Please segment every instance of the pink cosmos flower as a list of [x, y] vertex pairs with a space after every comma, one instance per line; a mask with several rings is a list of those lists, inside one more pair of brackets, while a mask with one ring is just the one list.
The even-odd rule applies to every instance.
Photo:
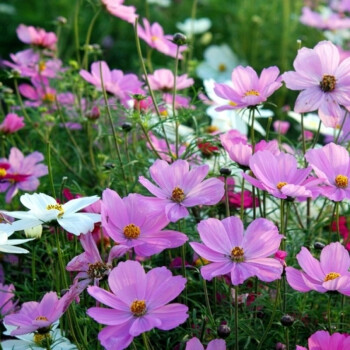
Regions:
[[[152, 90], [159, 90], [167, 92], [173, 90], [174, 84], [174, 75], [172, 71], [168, 69], [159, 69], [155, 70], [153, 74], [148, 75], [148, 79]], [[176, 77], [176, 90], [181, 90], [193, 85], [195, 81], [191, 78], [188, 78], [187, 74], [183, 74], [183, 75]]]
[[32, 26], [27, 26], [22, 24], [18, 26], [16, 31], [18, 37], [22, 42], [40, 47], [41, 48], [46, 48], [51, 50], [55, 50], [56, 46], [57, 38], [55, 33], [51, 32], [47, 32], [43, 29], [39, 28], [35, 28]]
[[99, 61], [91, 64], [91, 73], [85, 70], [80, 70], [80, 76], [88, 82], [94, 85], [99, 89], [102, 89], [100, 69], [100, 65], [102, 72], [103, 84], [106, 90], [111, 93], [120, 98], [123, 103], [127, 101], [132, 99], [131, 94], [145, 93], [142, 89], [142, 82], [140, 82], [135, 74], [125, 74], [120, 70], [112, 69], [111, 71], [105, 61]]
[[117, 267], [112, 270], [108, 278], [108, 282], [111, 292], [106, 291], [96, 286], [88, 288], [88, 293], [100, 302], [110, 307], [110, 309], [94, 307], [87, 310], [89, 316], [99, 323], [107, 325], [99, 334], [98, 338], [106, 350], [123, 349], [127, 348], [131, 343], [135, 337], [154, 328], [165, 330], [169, 330], [174, 328], [183, 323], [188, 317], [187, 313], [188, 309], [185, 305], [175, 303], [167, 304], [172, 300], [178, 296], [185, 287], [186, 279], [181, 276], [172, 276], [171, 272], [164, 267], [155, 268], [146, 273], [139, 262], [127, 260], [129, 261], [119, 263]]
[[139, 177], [140, 183], [144, 186], [155, 196], [159, 198], [159, 206], [164, 208], [167, 217], [171, 222], [175, 222], [180, 219], [185, 217], [189, 214], [187, 208], [199, 205], [213, 205], [218, 203], [224, 195], [224, 184], [219, 179], [213, 178], [204, 180], [209, 171], [209, 166], [205, 165], [194, 167], [190, 170], [188, 162], [183, 160], [177, 160], [171, 165], [162, 160], [157, 160], [150, 168], [150, 173], [152, 178], [159, 187], [156, 186], [142, 176]]
[[261, 281], [270, 282], [280, 278], [283, 268], [280, 262], [273, 258], [268, 258], [277, 252], [283, 235], [279, 235], [277, 227], [269, 220], [260, 218], [253, 221], [248, 227], [244, 235], [243, 222], [239, 218], [233, 217], [229, 217], [221, 221], [213, 218], [201, 221], [198, 225], [198, 229], [200, 237], [204, 244], [194, 242], [190, 243], [195, 252], [205, 259], [211, 262], [201, 268], [201, 273], [204, 279], [210, 280], [214, 277], [231, 273], [231, 281], [233, 285], [238, 285], [243, 283], [247, 279], [253, 276], [258, 277]]
[[107, 11], [111, 14], [124, 20], [134, 25], [136, 18], [139, 16], [135, 13], [137, 9], [133, 6], [123, 6], [124, 0], [101, 0], [102, 2], [106, 7]]
[[0, 283], [0, 311], [1, 319], [8, 314], [14, 312], [15, 307], [17, 303], [18, 302], [14, 303], [13, 301], [14, 296], [15, 298], [14, 290], [15, 292], [15, 288], [12, 283], [11, 285], [6, 285], [2, 283]]
[[306, 292], [313, 290], [322, 293], [329, 291], [337, 291], [342, 294], [350, 296], [350, 274], [349, 270], [350, 264], [350, 259], [349, 254], [343, 245], [338, 242], [330, 244], [323, 248], [320, 257], [320, 261], [316, 260], [311, 254], [307, 248], [303, 247], [297, 256], [298, 263], [302, 267], [303, 271], [300, 271], [292, 267], [286, 267], [286, 275], [289, 285], [294, 289], [301, 292]]
[[350, 334], [333, 333], [331, 336], [327, 331], [318, 331], [312, 335], [308, 340], [308, 349], [304, 347], [297, 345], [296, 350], [346, 350], [350, 349]]
[[275, 155], [267, 151], [262, 151], [254, 154], [250, 159], [249, 166], [253, 173], [254, 177], [244, 173], [241, 174], [246, 180], [254, 186], [269, 193], [278, 198], [285, 199], [288, 197], [295, 197], [301, 200], [307, 197], [317, 197], [319, 192], [318, 185], [322, 180], [314, 178], [308, 178], [312, 168], [308, 167], [304, 169], [297, 169], [297, 162], [294, 156], [282, 152], [277, 155]]
[[[159, 23], [153, 23], [151, 26], [149, 22], [146, 18], [143, 18], [143, 22], [144, 28], [138, 23], [138, 36], [142, 39], [151, 47], [164, 54], [172, 57], [176, 57], [177, 46], [172, 42], [172, 35], [164, 35], [163, 29]], [[179, 51], [182, 52], [187, 48], [185, 46], [181, 46]], [[180, 53], [178, 58], [182, 59], [182, 55]]]
[[48, 169], [46, 165], [38, 163], [44, 160], [44, 156], [39, 152], [34, 152], [25, 157], [20, 150], [14, 147], [10, 151], [9, 160], [4, 159], [0, 159], [0, 192], [7, 192], [6, 199], [7, 203], [11, 202], [12, 198], [16, 195], [19, 189], [25, 191], [34, 191], [38, 188], [39, 184], [38, 178], [48, 174]]
[[114, 241], [129, 248], [134, 248], [136, 254], [140, 256], [150, 256], [158, 253], [168, 248], [173, 248], [181, 246], [188, 240], [186, 235], [177, 231], [167, 230], [162, 230], [167, 226], [169, 221], [163, 212], [159, 212], [157, 204], [155, 213], [154, 211], [153, 199], [136, 194], [130, 194], [126, 197], [122, 199], [116, 192], [107, 188], [103, 193], [101, 211], [103, 227]]
[[10, 134], [14, 133], [19, 130], [25, 126], [25, 125], [24, 121], [23, 123], [24, 117], [20, 117], [16, 114], [14, 113], [10, 113], [6, 115], [4, 120], [3, 121], [0, 125], [0, 132], [2, 132], [6, 134]]
[[53, 323], [59, 319], [66, 310], [71, 302], [74, 300], [69, 292], [65, 294], [62, 298], [58, 299], [56, 292], [50, 292], [45, 294], [40, 303], [36, 302], [25, 302], [19, 312], [6, 316], [4, 322], [9, 325], [17, 326], [17, 328], [11, 332], [11, 336], [27, 334], [42, 329], [49, 328]]
[[290, 123], [287, 121], [276, 120], [273, 124], [274, 131], [277, 133], [282, 134], [280, 135], [285, 135], [288, 131], [290, 127]]
[[[350, 58], [343, 60], [340, 64], [340, 58], [339, 51], [335, 45], [328, 41], [322, 41], [316, 45], [314, 49], [303, 48], [299, 50], [294, 63], [295, 72], [291, 71], [283, 74], [283, 79], [288, 89], [295, 90], [303, 90], [299, 95], [296, 101], [294, 109], [296, 113], [303, 113], [317, 110], [320, 118], [325, 126], [334, 127], [337, 123], [343, 112], [340, 106], [350, 106], [350, 97], [347, 92], [350, 88]], [[331, 122], [335, 119], [335, 125]]]
[[85, 252], [72, 259], [66, 266], [66, 271], [79, 271], [74, 280], [75, 281], [81, 280], [80, 284], [83, 289], [92, 282], [94, 285], [98, 285], [100, 280], [108, 275], [112, 268], [112, 263], [115, 258], [118, 258], [125, 254], [129, 249], [129, 247], [121, 245], [116, 245], [110, 250], [107, 262], [103, 261], [90, 231], [86, 234], [80, 236], [80, 242]]
[[237, 109], [249, 107], [254, 107], [266, 101], [268, 97], [281, 87], [281, 77], [278, 77], [279, 73], [279, 69], [275, 66], [263, 69], [259, 79], [257, 74], [253, 68], [249, 66], [248, 67], [238, 66], [232, 72], [232, 81], [233, 87], [226, 84], [215, 84], [214, 91], [216, 95], [223, 99], [228, 100], [228, 104], [216, 108], [217, 111], [232, 109]]
[[350, 198], [350, 188], [348, 187], [348, 183], [350, 176], [350, 160], [348, 151], [342, 146], [331, 143], [319, 149], [313, 149], [306, 152], [305, 157], [316, 174], [325, 183], [320, 188], [321, 194], [334, 201], [342, 201], [343, 199]]
[[[226, 345], [225, 340], [221, 339], [214, 339], [207, 344], [206, 350], [226, 350]], [[185, 350], [204, 350], [204, 346], [203, 346], [198, 338], [194, 337], [193, 338], [188, 341], [187, 341]]]

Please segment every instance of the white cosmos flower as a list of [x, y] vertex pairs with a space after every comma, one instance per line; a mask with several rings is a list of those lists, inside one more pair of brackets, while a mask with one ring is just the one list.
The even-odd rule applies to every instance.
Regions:
[[[3, 341], [1, 344], [3, 350], [42, 350], [47, 348], [44, 346], [40, 346], [40, 337], [34, 333], [27, 333], [29, 334], [15, 336], [17, 339]], [[52, 326], [52, 328], [49, 333], [50, 335], [51, 342], [50, 346], [52, 350], [77, 350], [77, 347], [73, 344], [66, 338], [61, 335], [61, 331], [57, 327], [59, 322], [55, 322]], [[10, 333], [17, 327], [13, 326], [4, 324], [6, 328], [5, 335], [10, 336]]]
[[217, 82], [223, 82], [231, 79], [232, 70], [241, 63], [233, 52], [227, 44], [222, 44], [221, 46], [213, 45], [207, 48], [204, 52], [204, 61], [197, 66], [196, 72], [199, 78], [203, 79], [213, 79]]
[[95, 223], [100, 221], [100, 214], [90, 213], [76, 213], [80, 210], [88, 206], [97, 201], [100, 197], [96, 196], [77, 198], [69, 201], [64, 204], [59, 204], [54, 198], [42, 193], [36, 194], [25, 194], [20, 197], [21, 203], [30, 211], [15, 211], [11, 212], [3, 211], [6, 215], [19, 219], [11, 224], [7, 224], [8, 227], [14, 231], [23, 230], [45, 223], [56, 221], [63, 228], [67, 231], [75, 235], [85, 234], [93, 229]]
[[18, 254], [29, 253], [29, 251], [25, 249], [15, 246], [32, 240], [33, 240], [33, 238], [29, 239], [14, 239], [10, 240], [8, 239], [12, 234], [12, 233], [0, 231], [0, 252], [15, 254]]
[[169, 7], [171, 4], [171, 0], [148, 0], [146, 1], [150, 4], [155, 4], [159, 6], [165, 7]]
[[185, 34], [189, 36], [191, 36], [194, 34], [199, 34], [204, 33], [209, 30], [212, 24], [210, 19], [208, 18], [203, 18], [197, 19], [187, 18], [184, 22], [180, 22], [176, 23], [176, 27]]
[[[246, 136], [248, 131], [249, 115], [249, 110], [232, 110], [216, 111], [216, 108], [222, 105], [226, 105], [227, 101], [217, 96], [214, 92], [214, 87], [215, 81], [211, 79], [209, 80], [204, 80], [204, 84], [206, 92], [208, 96], [212, 101], [212, 105], [206, 110], [207, 114], [212, 118], [212, 125], [217, 127], [221, 132], [225, 132], [229, 130], [234, 129], [239, 131]], [[270, 110], [257, 108], [259, 109], [255, 114], [255, 118], [260, 118], [264, 118], [273, 117], [274, 113]], [[254, 129], [259, 132], [263, 136], [267, 135], [264, 129], [256, 119], [255, 119], [254, 124]], [[232, 82], [227, 82], [227, 84], [232, 84]]]

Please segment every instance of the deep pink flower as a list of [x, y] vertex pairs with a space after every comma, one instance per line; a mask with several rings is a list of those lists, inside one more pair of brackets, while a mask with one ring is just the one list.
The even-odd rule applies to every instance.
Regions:
[[[148, 79], [152, 90], [159, 90], [167, 92], [173, 90], [174, 84], [174, 75], [172, 71], [168, 69], [159, 69], [155, 70], [153, 74], [148, 75]], [[193, 85], [195, 81], [191, 78], [188, 78], [187, 73], [177, 77], [176, 80], [176, 90], [181, 90]]]
[[102, 2], [106, 7], [107, 11], [111, 14], [124, 20], [134, 25], [136, 18], [139, 16], [135, 13], [137, 9], [133, 6], [123, 6], [124, 0], [101, 0]]
[[320, 261], [316, 260], [311, 254], [307, 248], [303, 247], [296, 257], [300, 266], [302, 267], [303, 271], [300, 271], [292, 267], [286, 267], [286, 275], [289, 285], [294, 289], [301, 292], [306, 292], [313, 290], [322, 293], [329, 291], [337, 291], [340, 293], [350, 296], [350, 274], [349, 270], [350, 264], [350, 259], [348, 251], [338, 242], [330, 244], [323, 248], [320, 257]]
[[111, 93], [120, 98], [123, 103], [127, 101], [132, 99], [131, 94], [145, 93], [142, 89], [142, 83], [138, 79], [138, 77], [134, 74], [125, 74], [120, 70], [112, 69], [111, 71], [105, 61], [99, 61], [91, 64], [91, 73], [85, 70], [81, 70], [80, 73], [83, 79], [96, 86], [97, 88], [102, 89], [102, 84], [101, 80], [100, 67], [101, 66], [102, 75], [103, 83], [105, 90]]
[[[226, 350], [226, 345], [225, 340], [221, 339], [214, 339], [207, 344], [206, 350]], [[203, 346], [198, 338], [194, 337], [193, 338], [187, 341], [185, 350], [204, 350], [204, 346]]]
[[217, 111], [250, 107], [254, 107], [266, 101], [268, 97], [281, 87], [281, 77], [278, 77], [279, 73], [279, 69], [275, 66], [264, 69], [263, 70], [259, 78], [257, 74], [253, 68], [248, 66], [249, 67], [237, 66], [232, 72], [232, 81], [233, 87], [226, 84], [220, 84], [216, 83], [214, 89], [215, 94], [224, 100], [228, 100], [227, 104], [216, 108]]
[[[12, 198], [16, 195], [19, 189], [25, 191], [34, 191], [38, 188], [39, 184], [38, 178], [48, 174], [48, 169], [46, 165], [38, 163], [44, 160], [44, 156], [39, 152], [34, 152], [25, 157], [17, 148], [13, 147], [11, 149], [8, 161], [5, 159], [0, 159], [0, 192], [7, 192], [6, 199], [7, 203], [11, 202]], [[2, 166], [3, 163], [7, 166]]]
[[275, 155], [267, 151], [261, 151], [254, 154], [250, 159], [249, 166], [253, 173], [254, 177], [244, 173], [241, 174], [248, 182], [262, 190], [266, 191], [278, 198], [285, 199], [288, 197], [293, 197], [301, 200], [307, 197], [317, 197], [319, 192], [318, 185], [322, 180], [312, 178], [308, 178], [312, 168], [308, 167], [304, 169], [297, 169], [297, 162], [294, 156], [282, 152], [277, 155]]
[[[335, 127], [343, 112], [340, 106], [350, 106], [350, 97], [348, 93], [350, 86], [350, 58], [345, 60], [340, 63], [340, 57], [338, 48], [329, 41], [322, 41], [315, 46], [314, 49], [303, 48], [299, 50], [294, 63], [295, 72], [291, 71], [283, 74], [283, 79], [288, 89], [295, 90], [303, 90], [299, 95], [296, 101], [294, 109], [296, 113], [303, 113], [318, 110], [318, 114], [325, 126]], [[331, 122], [335, 119], [335, 123]]]
[[[164, 35], [163, 29], [159, 23], [153, 23], [151, 26], [149, 22], [146, 18], [143, 18], [143, 22], [144, 28], [138, 23], [138, 36], [142, 39], [151, 47], [164, 54], [172, 57], [176, 57], [177, 46], [172, 42], [172, 35]], [[186, 49], [185, 45], [180, 47], [180, 53]], [[181, 59], [183, 55], [179, 54], [179, 58]]]
[[85, 251], [74, 258], [67, 264], [66, 269], [68, 271], [76, 271], [80, 272], [75, 277], [75, 281], [81, 280], [81, 282], [85, 287], [91, 283], [98, 285], [99, 281], [110, 273], [112, 267], [112, 263], [115, 258], [118, 258], [125, 254], [129, 249], [129, 247], [121, 245], [116, 245], [110, 250], [107, 261], [103, 261], [91, 233], [89, 232], [86, 234], [80, 236], [80, 242]]
[[318, 331], [312, 335], [308, 340], [308, 349], [304, 347], [297, 345], [295, 350], [346, 350], [350, 349], [350, 334], [333, 333], [331, 336], [327, 331]]
[[260, 218], [253, 221], [248, 227], [244, 235], [243, 223], [239, 218], [233, 217], [229, 217], [221, 221], [213, 218], [201, 221], [198, 225], [198, 229], [201, 239], [204, 244], [194, 242], [190, 243], [195, 252], [205, 259], [211, 262], [201, 268], [201, 273], [204, 279], [210, 280], [214, 277], [231, 273], [231, 281], [233, 285], [238, 285], [243, 283], [247, 279], [253, 276], [257, 276], [262, 281], [270, 282], [280, 278], [283, 269], [281, 263], [273, 258], [268, 257], [275, 254], [278, 249], [283, 236], [279, 235], [277, 227], [269, 220]]
[[3, 121], [0, 125], [0, 131], [6, 134], [10, 134], [14, 133], [19, 130], [25, 126], [25, 125], [24, 121], [23, 123], [24, 117], [20, 117], [16, 114], [14, 113], [10, 113], [6, 115], [4, 120]]
[[0, 311], [1, 319], [8, 314], [14, 312], [15, 307], [17, 303], [18, 302], [14, 303], [13, 301], [14, 296], [15, 298], [14, 290], [15, 292], [15, 288], [12, 283], [11, 285], [7, 285], [0, 283]]
[[107, 325], [99, 334], [98, 338], [106, 350], [125, 349], [133, 340], [133, 338], [154, 328], [165, 330], [169, 330], [174, 328], [183, 323], [188, 317], [187, 313], [188, 309], [185, 305], [175, 303], [167, 304], [172, 300], [178, 296], [185, 287], [186, 279], [181, 276], [172, 276], [171, 272], [164, 267], [155, 268], [146, 273], [139, 262], [127, 260], [129, 261], [119, 263], [117, 267], [112, 270], [108, 278], [108, 282], [111, 292], [106, 291], [98, 287], [88, 287], [88, 293], [100, 302], [110, 307], [112, 309], [94, 307], [87, 310], [89, 316], [99, 323]]
[[[340, 234], [343, 238], [344, 242], [344, 244], [347, 250], [350, 251], [350, 238], [348, 238], [350, 233], [347, 224], [347, 218], [344, 216], [340, 216], [339, 219], [339, 228]], [[333, 232], [337, 232], [337, 222], [335, 221], [333, 221], [331, 227], [331, 228]]]
[[287, 133], [290, 127], [290, 123], [287, 121], [276, 120], [273, 124], [274, 131], [277, 133], [284, 135]]
[[224, 185], [219, 179], [213, 178], [204, 180], [209, 171], [209, 166], [205, 165], [194, 167], [190, 170], [188, 162], [183, 160], [177, 160], [171, 165], [162, 160], [157, 160], [150, 168], [150, 173], [152, 178], [159, 187], [156, 186], [142, 176], [139, 177], [140, 183], [144, 186], [155, 196], [159, 198], [159, 206], [164, 208], [167, 217], [170, 221], [175, 222], [180, 219], [185, 217], [189, 214], [187, 208], [199, 205], [213, 205], [218, 203], [221, 199], [224, 193]]
[[159, 210], [153, 211], [153, 199], [136, 194], [130, 194], [126, 197], [122, 199], [116, 192], [107, 188], [103, 193], [101, 211], [103, 227], [114, 241], [129, 248], [134, 248], [136, 254], [140, 256], [150, 256], [158, 253], [168, 248], [173, 248], [181, 246], [188, 240], [186, 235], [177, 231], [167, 230], [162, 230], [167, 226], [169, 222], [163, 211], [159, 213]]
[[51, 50], [55, 50], [56, 46], [57, 38], [55, 33], [51, 32], [47, 32], [43, 29], [39, 28], [35, 28], [32, 26], [27, 26], [22, 24], [17, 27], [17, 35], [20, 40], [25, 43], [37, 46], [41, 48], [46, 48]]
[[350, 177], [350, 159], [348, 151], [342, 146], [331, 143], [319, 149], [313, 149], [306, 152], [305, 157], [316, 174], [325, 183], [320, 188], [321, 194], [334, 201], [341, 201], [344, 199], [350, 199], [350, 190], [348, 182]]

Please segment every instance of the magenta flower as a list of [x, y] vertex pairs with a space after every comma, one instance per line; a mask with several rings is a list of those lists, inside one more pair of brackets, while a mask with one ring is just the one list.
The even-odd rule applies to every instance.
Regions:
[[108, 278], [108, 282], [111, 292], [106, 291], [98, 287], [88, 287], [88, 293], [100, 302], [110, 307], [111, 309], [95, 307], [90, 308], [87, 312], [89, 316], [99, 323], [107, 325], [99, 334], [98, 338], [106, 350], [123, 349], [127, 348], [135, 337], [154, 328], [165, 330], [169, 330], [174, 328], [183, 323], [188, 317], [187, 313], [188, 309], [185, 305], [175, 303], [167, 304], [172, 300], [178, 296], [185, 287], [186, 279], [180, 276], [172, 276], [171, 272], [164, 267], [155, 268], [146, 273], [138, 261], [128, 261], [119, 263], [117, 267], [112, 270]]
[[162, 160], [157, 160], [150, 168], [150, 173], [152, 178], [159, 187], [156, 186], [142, 176], [139, 177], [140, 183], [144, 186], [155, 196], [159, 198], [159, 206], [164, 208], [167, 217], [171, 222], [175, 222], [180, 219], [185, 217], [189, 214], [187, 208], [199, 205], [213, 205], [218, 203], [224, 194], [224, 184], [219, 179], [213, 178], [204, 180], [209, 171], [209, 166], [205, 165], [194, 167], [190, 170], [188, 162], [183, 160], [177, 160], [171, 165]]
[[350, 335], [348, 334], [335, 333], [331, 335], [326, 331], [318, 331], [312, 335], [308, 340], [308, 349], [304, 347], [297, 345], [296, 350], [346, 350], [350, 349]]
[[345, 248], [338, 242], [330, 244], [323, 248], [319, 261], [313, 257], [307, 248], [303, 247], [297, 256], [298, 263], [302, 267], [303, 271], [300, 271], [292, 267], [286, 267], [286, 275], [289, 285], [294, 289], [301, 292], [306, 292], [313, 290], [322, 293], [329, 291], [337, 291], [342, 294], [350, 296], [350, 274], [349, 270], [350, 264], [350, 259], [349, 254]]
[[17, 313], [6, 316], [4, 322], [9, 325], [16, 326], [18, 327], [10, 333], [12, 336], [30, 333], [42, 329], [50, 328], [52, 324], [59, 319], [66, 310], [69, 305], [67, 302], [68, 293], [60, 299], [58, 299], [56, 292], [50, 292], [45, 294], [40, 303], [36, 302], [27, 302], [23, 304], [21, 310]]
[[14, 113], [10, 113], [6, 115], [4, 120], [3, 121], [0, 125], [0, 131], [6, 134], [10, 134], [14, 133], [19, 130], [25, 126], [25, 125], [24, 121], [23, 123], [24, 117], [20, 117], [16, 114]]
[[8, 314], [12, 313], [14, 310], [17, 303], [18, 302], [14, 303], [13, 301], [14, 296], [15, 298], [14, 290], [15, 292], [15, 288], [12, 283], [11, 285], [7, 285], [0, 283], [0, 311], [1, 319]]
[[279, 69], [275, 66], [264, 69], [263, 70], [259, 78], [257, 74], [253, 68], [248, 66], [249, 67], [237, 66], [232, 72], [232, 81], [233, 87], [226, 84], [220, 84], [216, 83], [214, 89], [215, 94], [221, 98], [228, 101], [227, 105], [223, 105], [215, 109], [218, 111], [250, 107], [254, 107], [266, 101], [268, 97], [281, 87], [281, 77], [278, 77], [279, 73]]
[[101, 210], [102, 220], [102, 226], [107, 232], [109, 237], [119, 244], [129, 248], [134, 248], [136, 254], [140, 256], [150, 256], [158, 253], [168, 248], [173, 248], [181, 246], [188, 240], [186, 235], [177, 231], [167, 230], [162, 230], [167, 226], [169, 222], [163, 211], [159, 213], [157, 202], [156, 205], [156, 212], [153, 211], [154, 208], [153, 199], [136, 194], [130, 194], [126, 197], [122, 199], [116, 192], [106, 188], [103, 194]]
[[85, 252], [72, 259], [66, 266], [66, 271], [77, 271], [79, 272], [75, 277], [74, 281], [82, 280], [80, 282], [81, 287], [84, 288], [91, 283], [98, 285], [99, 281], [111, 272], [113, 259], [120, 257], [126, 253], [129, 247], [121, 245], [113, 246], [109, 253], [107, 261], [103, 261], [99, 252], [95, 241], [91, 233], [89, 232], [86, 234], [80, 236], [80, 242]]
[[113, 15], [132, 24], [134, 24], [137, 17], [136, 10], [137, 9], [133, 6], [123, 6], [124, 0], [101, 0], [104, 5], [105, 5], [108, 12]]
[[276, 120], [273, 124], [274, 131], [277, 133], [282, 134], [280, 135], [285, 135], [288, 131], [290, 127], [290, 123], [288, 121]]
[[253, 276], [258, 277], [261, 281], [270, 282], [280, 278], [283, 269], [281, 263], [275, 259], [269, 257], [277, 252], [279, 248], [280, 242], [283, 236], [279, 235], [277, 227], [269, 220], [260, 218], [253, 221], [248, 227], [244, 235], [243, 223], [239, 218], [233, 217], [229, 217], [221, 221], [213, 218], [201, 221], [198, 225], [198, 229], [200, 237], [204, 244], [194, 242], [190, 243], [195, 252], [205, 259], [211, 262], [201, 268], [201, 273], [204, 279], [209, 280], [216, 276], [231, 274], [231, 281], [233, 285], [238, 285], [243, 283], [247, 279]]
[[[9, 159], [0, 159], [0, 192], [7, 192], [6, 197], [6, 202], [9, 203], [19, 190], [28, 191], [34, 191], [38, 188], [39, 184], [38, 178], [48, 174], [48, 169], [45, 164], [38, 164], [44, 160], [44, 156], [39, 152], [34, 152], [25, 157], [17, 148], [13, 147], [10, 151]], [[1, 164], [5, 164], [7, 166], [2, 166]], [[9, 163], [10, 167], [7, 167]]]
[[[172, 71], [168, 69], [159, 69], [155, 70], [153, 74], [148, 75], [149, 82], [152, 90], [160, 90], [166, 92], [172, 91], [174, 86], [174, 75]], [[188, 78], [187, 74], [183, 74], [183, 75], [176, 77], [176, 89], [181, 90], [193, 85], [195, 81], [191, 78]]]
[[[225, 340], [221, 339], [214, 339], [207, 344], [206, 350], [226, 350], [226, 345]], [[193, 338], [187, 341], [185, 350], [204, 350], [204, 346], [203, 346], [198, 338], [194, 337]]]
[[106, 62], [102, 61], [98, 61], [91, 64], [91, 73], [85, 70], [80, 70], [80, 76], [88, 82], [94, 85], [99, 89], [102, 89], [102, 86], [100, 70], [100, 64], [102, 73], [103, 83], [105, 90], [113, 94], [119, 98], [123, 102], [125, 102], [132, 99], [131, 94], [144, 93], [142, 89], [142, 82], [140, 82], [135, 74], [125, 74], [120, 70], [115, 70], [117, 69], [110, 70]]
[[41, 48], [46, 48], [51, 50], [55, 50], [56, 46], [57, 38], [55, 33], [51, 32], [47, 32], [43, 29], [39, 28], [35, 28], [32, 26], [27, 26], [22, 24], [18, 26], [16, 31], [18, 37], [22, 42], [40, 47]]
[[261, 151], [254, 154], [250, 159], [249, 166], [253, 173], [254, 177], [244, 173], [241, 174], [248, 182], [262, 190], [264, 190], [278, 198], [285, 199], [288, 197], [295, 197], [301, 200], [307, 197], [317, 197], [319, 190], [318, 184], [323, 181], [321, 180], [313, 178], [308, 178], [312, 168], [308, 167], [304, 169], [297, 169], [297, 162], [294, 156], [282, 152], [277, 155], [275, 155], [267, 151]]
[[[294, 109], [296, 113], [303, 113], [318, 110], [319, 117], [326, 126], [335, 127], [335, 125], [342, 115], [342, 110], [340, 106], [350, 106], [350, 97], [347, 91], [350, 89], [350, 59], [346, 59], [340, 63], [340, 57], [338, 49], [335, 45], [328, 41], [322, 41], [316, 45], [314, 49], [303, 48], [299, 50], [294, 63], [295, 72], [291, 71], [283, 74], [283, 79], [288, 89], [295, 90], [303, 90], [299, 95], [296, 101]], [[331, 122], [335, 119], [335, 123]]]
[[350, 188], [348, 188], [348, 183], [350, 176], [350, 161], [349, 154], [345, 148], [339, 145], [331, 143], [319, 149], [313, 149], [306, 152], [305, 157], [315, 172], [318, 177], [324, 181], [324, 184], [320, 188], [321, 194], [334, 201], [341, 201], [344, 199], [350, 199]]
[[[163, 29], [159, 23], [153, 23], [151, 26], [149, 22], [146, 18], [143, 18], [143, 22], [144, 28], [138, 23], [138, 36], [142, 39], [151, 47], [164, 54], [172, 57], [176, 57], [177, 46], [172, 42], [172, 35], [164, 35]], [[180, 47], [180, 52], [184, 51], [187, 48], [184, 46]], [[179, 58], [181, 59], [183, 55], [179, 54]]]

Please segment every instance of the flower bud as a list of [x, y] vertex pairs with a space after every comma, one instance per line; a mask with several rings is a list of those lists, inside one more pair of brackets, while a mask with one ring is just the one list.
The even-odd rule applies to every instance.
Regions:
[[322, 250], [325, 246], [325, 244], [320, 242], [315, 242], [314, 245], [314, 249], [318, 250]]
[[217, 330], [218, 336], [222, 338], [227, 338], [230, 334], [231, 330], [229, 326], [225, 324], [223, 324], [219, 326]]
[[38, 225], [31, 228], [28, 228], [24, 230], [25, 236], [28, 238], [41, 238], [43, 227], [42, 229], [42, 225]]
[[86, 116], [89, 120], [97, 120], [100, 116], [100, 111], [98, 106], [93, 106], [91, 110]]
[[130, 123], [126, 122], [122, 124], [122, 127], [123, 131], [127, 132], [131, 131], [132, 127], [132, 125]]
[[227, 168], [221, 168], [220, 170], [220, 174], [224, 176], [228, 176], [231, 175], [231, 170]]
[[184, 34], [180, 33], [177, 33], [173, 35], [173, 39], [172, 41], [175, 45], [179, 46], [184, 45], [187, 43], [187, 38]]
[[292, 326], [294, 322], [294, 318], [291, 316], [287, 314], [283, 316], [282, 317], [280, 321], [283, 326], [288, 327]]

